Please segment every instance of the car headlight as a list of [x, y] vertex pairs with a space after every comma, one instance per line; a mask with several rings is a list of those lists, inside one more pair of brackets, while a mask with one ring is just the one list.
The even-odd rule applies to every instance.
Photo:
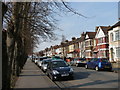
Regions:
[[47, 69], [47, 67], [44, 67], [44, 69]]
[[73, 72], [73, 70], [74, 69], [70, 68], [70, 72]]
[[56, 70], [51, 71], [54, 73], [52, 74], [58, 74], [60, 73]]

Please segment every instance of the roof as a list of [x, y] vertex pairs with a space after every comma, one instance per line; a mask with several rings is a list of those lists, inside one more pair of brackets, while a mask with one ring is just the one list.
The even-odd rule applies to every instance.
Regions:
[[62, 59], [52, 59], [52, 62], [57, 61], [65, 61]]
[[81, 36], [80, 38], [80, 42], [84, 41], [85, 40], [85, 36]]
[[106, 35], [107, 33], [108, 35], [108, 30], [112, 27], [110, 26], [100, 26], [100, 27]]
[[91, 40], [92, 39], [95, 38], [96, 32], [86, 32], [86, 36], [87, 34]]
[[120, 26], [120, 21], [119, 21], [110, 28], [108, 29], [111, 30], [116, 27]]
[[42, 61], [49, 61], [53, 59], [51, 58], [47, 59], [43, 59]]

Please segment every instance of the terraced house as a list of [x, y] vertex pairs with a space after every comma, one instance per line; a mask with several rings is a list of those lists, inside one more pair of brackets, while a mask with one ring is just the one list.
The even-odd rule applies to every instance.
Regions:
[[74, 57], [73, 52], [74, 54], [74, 45], [73, 41], [69, 41], [69, 46], [68, 44], [69, 51], [67, 56], [70, 57]]
[[[67, 58], [69, 57], [74, 58], [78, 57], [82, 58], [86, 58], [86, 60], [90, 60], [92, 58], [106, 58], [110, 60], [110, 62], [116, 62], [120, 61], [120, 21], [115, 24], [116, 25], [110, 26], [97, 26], [95, 30], [95, 32], [85, 32], [85, 33], [83, 32], [79, 38], [72, 37], [72, 40], [70, 41], [66, 40], [59, 45], [51, 46], [50, 48], [46, 48], [43, 52], [45, 56], [51, 56], [56, 55], [62, 57], [67, 57]], [[43, 55], [42, 53], [39, 54]]]
[[85, 39], [85, 57], [88, 61], [89, 60], [92, 58], [93, 58], [93, 50], [94, 40], [96, 33], [97, 32], [86, 32]]
[[97, 27], [95, 39], [96, 41], [96, 50], [95, 48], [96, 54], [97, 56], [95, 57], [100, 58], [109, 58], [109, 44], [108, 31], [110, 28], [110, 26], [100, 26], [98, 27]]
[[81, 35], [80, 39], [79, 40], [79, 55], [81, 58], [85, 58], [85, 35], [84, 31]]
[[120, 21], [117, 22], [117, 23], [110, 28], [108, 33], [109, 35], [109, 58], [110, 56], [109, 60], [112, 62], [116, 62], [120, 61]]

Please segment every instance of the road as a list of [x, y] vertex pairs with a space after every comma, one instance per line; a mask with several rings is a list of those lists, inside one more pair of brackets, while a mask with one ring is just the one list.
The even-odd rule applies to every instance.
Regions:
[[55, 88], [61, 89], [62, 88], [118, 88], [118, 73], [111, 72], [105, 71], [97, 71], [89, 69], [85, 69], [84, 67], [80, 67], [72, 66], [72, 67], [74, 70], [74, 78], [73, 80], [63, 79], [65, 80], [55, 81], [54, 82], [49, 79], [47, 75], [41, 71], [41, 69], [37, 67], [37, 65], [32, 62], [29, 60], [28, 60], [25, 65], [20, 76], [19, 77], [16, 83], [15, 89], [20, 88], [33, 88], [33, 89], [34, 90], [34, 88]]
[[89, 69], [85, 69], [84, 67], [77, 67], [73, 66], [74, 72], [74, 80], [69, 80], [65, 81], [67, 80], [59, 81], [55, 81], [55, 83], [59, 86], [63, 88], [118, 88], [118, 73], [111, 72], [105, 71], [97, 71]]

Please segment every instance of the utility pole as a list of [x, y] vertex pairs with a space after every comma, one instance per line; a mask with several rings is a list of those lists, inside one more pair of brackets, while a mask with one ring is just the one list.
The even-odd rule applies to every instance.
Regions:
[[120, 21], [120, 0], [118, 3], [118, 21]]

